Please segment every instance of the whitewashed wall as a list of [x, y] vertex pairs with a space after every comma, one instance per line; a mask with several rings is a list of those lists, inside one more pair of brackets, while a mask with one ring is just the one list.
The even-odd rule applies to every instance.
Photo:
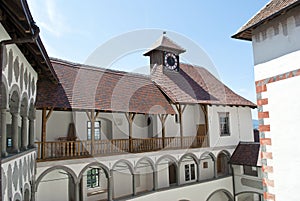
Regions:
[[[208, 107], [209, 121], [209, 129], [210, 145], [211, 147], [220, 146], [237, 145], [241, 141], [253, 141], [254, 137], [253, 136], [252, 120], [251, 113], [251, 109], [247, 107], [243, 107], [213, 106]], [[230, 136], [220, 136], [219, 117], [218, 112], [229, 112], [229, 120]]]
[[68, 188], [69, 180], [68, 176], [66, 172], [62, 170], [57, 170], [52, 172], [51, 172], [44, 177], [40, 183], [38, 187], [38, 190], [36, 194], [37, 199], [36, 200], [50, 201], [63, 200], [68, 200], [69, 196], [69, 192]]
[[[87, 126], [88, 118], [85, 112], [54, 111], [53, 111], [50, 117], [47, 122], [47, 140], [50, 141], [57, 140], [58, 137], [67, 137], [69, 125], [71, 122], [75, 122], [76, 133], [79, 140], [87, 140]], [[101, 122], [101, 139], [108, 139], [111, 137], [114, 139], [128, 139], [129, 127], [128, 122], [124, 114], [120, 113], [100, 113], [96, 120]], [[139, 114], [135, 116], [133, 124], [133, 138], [148, 138], [150, 134], [149, 129], [147, 125], [147, 116], [145, 115]], [[37, 114], [36, 128], [37, 136], [37, 140], [40, 140], [41, 135], [42, 119], [42, 111], [38, 109]], [[152, 118], [151, 126], [153, 127], [154, 135], [157, 133], [157, 118]], [[109, 124], [111, 124], [111, 129], [109, 125]]]
[[[211, 194], [216, 191], [220, 189], [224, 189], [228, 191], [232, 194], [233, 194], [232, 189], [232, 178], [228, 177], [228, 178], [221, 179], [213, 181], [202, 183], [196, 184], [194, 185], [171, 189], [170, 190], [162, 191], [140, 197], [129, 199], [127, 200], [136, 201], [151, 201], [155, 200], [174, 201], [182, 200], [197, 201], [206, 201]], [[224, 196], [220, 195], [217, 194], [211, 201], [225, 201]]]
[[[300, 41], [299, 37], [300, 31], [300, 21], [299, 15], [300, 7], [288, 12], [284, 15], [282, 15], [264, 25], [265, 26], [260, 26], [253, 31], [252, 41], [254, 53], [255, 75], [259, 72], [258, 69], [258, 65], [262, 64], [284, 56], [289, 56], [289, 54], [294, 52], [298, 52], [300, 45]], [[264, 69], [263, 71], [275, 74], [280, 74], [278, 72], [279, 68], [275, 67], [287, 63], [278, 62], [277, 64], [273, 61], [275, 65], [270, 69], [266, 69], [266, 67], [260, 66]], [[283, 69], [293, 68], [289, 65], [285, 65]], [[286, 60], [286, 61], [292, 63], [296, 61], [291, 61]]]
[[[263, 194], [262, 183], [262, 173], [261, 168], [258, 168], [258, 175], [257, 177], [246, 175], [245, 175], [243, 170], [243, 166], [237, 165], [233, 165], [234, 176], [235, 186], [235, 193], [238, 194], [242, 192], [255, 192]], [[245, 185], [245, 181], [243, 184], [242, 179], [244, 179], [248, 180], [248, 184], [250, 180], [251, 181], [250, 184], [251, 182], [253, 186], [249, 185]], [[262, 188], [256, 188], [252, 187], [256, 185], [253, 184], [257, 184], [257, 187], [259, 186]]]
[[265, 120], [265, 123], [271, 125], [272, 147], [268, 150], [273, 152], [273, 157], [274, 159], [272, 164], [274, 169], [274, 175], [270, 178], [275, 180], [276, 199], [281, 200], [297, 200], [299, 197], [296, 193], [299, 185], [299, 180], [295, 178], [300, 178], [300, 174], [297, 169], [300, 165], [300, 160], [297, 154], [300, 152], [299, 139], [299, 129], [298, 125], [300, 121], [300, 117], [299, 113], [300, 109], [300, 90], [295, 86], [300, 86], [300, 81], [299, 77], [292, 78], [273, 83], [268, 86], [268, 91], [269, 103], [265, 110], [271, 111], [269, 120]]
[[[212, 159], [210, 158], [208, 159], [204, 159], [200, 161], [200, 179], [202, 180], [206, 180], [213, 179], [214, 177], [214, 163]], [[207, 168], [203, 168], [203, 163], [204, 163], [207, 162]]]
[[[272, 146], [266, 145], [266, 152], [272, 152], [273, 156], [273, 160], [268, 158], [267, 163], [268, 166], [273, 166], [274, 172], [268, 174], [268, 180], [274, 180], [275, 187], [268, 186], [268, 192], [276, 195], [276, 200], [295, 200], [300, 199], [296, 192], [300, 183], [299, 180], [300, 174], [296, 169], [300, 164], [300, 160], [298, 160], [297, 154], [300, 150], [298, 143], [299, 136], [298, 134], [299, 112], [300, 93], [298, 89], [300, 82], [299, 76], [281, 80], [267, 84], [267, 91], [261, 94], [261, 99], [268, 98], [268, 104], [262, 106], [263, 112], [269, 112], [269, 118], [263, 118], [264, 125], [270, 125], [270, 132], [265, 132], [265, 138], [271, 138]], [[257, 28], [253, 33], [252, 43], [254, 52], [255, 74], [255, 80], [257, 81], [288, 73], [291, 71], [300, 69], [300, 12], [300, 8], [296, 7], [275, 18], [267, 23]]]

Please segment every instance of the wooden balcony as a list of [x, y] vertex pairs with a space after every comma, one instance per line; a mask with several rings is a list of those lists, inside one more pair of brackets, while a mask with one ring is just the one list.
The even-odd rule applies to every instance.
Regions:
[[125, 153], [137, 153], [155, 151], [167, 149], [176, 149], [199, 148], [208, 147], [208, 136], [189, 136], [187, 137], [174, 137], [158, 138], [136, 139], [124, 139], [102, 140], [95, 140], [93, 144], [91, 140], [81, 141], [62, 141], [40, 142], [36, 142], [37, 146], [37, 161], [52, 160], [70, 159], [74, 158], [87, 157], [118, 154]]

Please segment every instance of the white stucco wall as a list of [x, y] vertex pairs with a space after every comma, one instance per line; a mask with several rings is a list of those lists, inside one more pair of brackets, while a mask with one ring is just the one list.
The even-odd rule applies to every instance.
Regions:
[[[184, 200], [195, 201], [206, 201], [211, 194], [216, 191], [220, 189], [224, 189], [228, 191], [232, 194], [232, 178], [229, 177], [217, 180], [193, 185], [176, 188], [164, 191], [156, 192], [155, 193], [132, 199], [128, 199], [128, 200], [135, 201], [151, 201], [155, 200], [174, 201]], [[213, 201], [224, 201], [224, 197], [218, 196], [220, 197], [214, 197]]]
[[[237, 145], [241, 141], [253, 141], [254, 137], [253, 136], [252, 120], [251, 113], [251, 109], [247, 107], [238, 107], [218, 106], [208, 106], [209, 122], [209, 129], [210, 145], [211, 147], [220, 146]], [[219, 119], [219, 112], [229, 112], [229, 120], [230, 136], [220, 136]]]
[[68, 197], [69, 192], [68, 187], [69, 180], [68, 176], [65, 172], [61, 170], [51, 172], [45, 176], [39, 184], [37, 194], [36, 193], [37, 200], [50, 201], [64, 200], [68, 200], [69, 196]]
[[[273, 160], [268, 159], [267, 166], [273, 166], [274, 172], [268, 174], [268, 179], [273, 180], [275, 187], [268, 186], [268, 192], [275, 194], [277, 200], [298, 200], [299, 196], [295, 193], [300, 183], [297, 178], [300, 176], [298, 172], [295, 168], [300, 165], [300, 160], [297, 159], [297, 152], [299, 152], [297, 125], [300, 119], [298, 112], [299, 111], [300, 93], [297, 87], [300, 83], [299, 75], [295, 77], [281, 80], [267, 84], [267, 91], [261, 93], [261, 98], [268, 98], [268, 104], [262, 106], [264, 112], [269, 112], [269, 118], [263, 118], [264, 125], [270, 125], [270, 132], [265, 132], [265, 138], [271, 138], [272, 146], [267, 145], [265, 152], [273, 152]], [[300, 8], [296, 7], [275, 18], [267, 23], [259, 27], [253, 32], [254, 36], [252, 41], [254, 53], [255, 73], [255, 79], [256, 81], [274, 77], [275, 76], [287, 73], [294, 70], [300, 69], [300, 40], [299, 36], [300, 32]]]
[[[252, 41], [254, 53], [254, 64], [256, 65], [264, 63], [299, 50], [300, 44], [299, 33], [300, 35], [300, 27], [299, 14], [300, 8], [297, 8], [282, 15], [271, 21], [268, 21], [268, 23], [255, 29], [253, 33]], [[277, 72], [279, 69], [273, 66], [271, 70], [265, 70], [275, 74], [282, 74]], [[291, 68], [289, 64], [284, 68]], [[292, 60], [288, 62], [293, 62]], [[257, 69], [254, 70], [257, 71]]]
[[[202, 180], [206, 180], [214, 178], [214, 163], [212, 159], [210, 158], [208, 159], [202, 159], [200, 162], [200, 179]], [[207, 168], [205, 168], [203, 167], [203, 163], [204, 163], [207, 162]]]
[[118, 181], [119, 182], [114, 182], [113, 187], [114, 185], [113, 197], [116, 198], [124, 196], [131, 195], [133, 191], [132, 176], [129, 171], [125, 169], [126, 170], [120, 171], [122, 170], [117, 171], [113, 171], [113, 177], [118, 178], [118, 179], [114, 181]]
[[245, 175], [243, 170], [243, 166], [237, 165], [233, 165], [234, 176], [235, 188], [235, 193], [238, 194], [242, 192], [256, 192], [262, 194], [263, 194], [263, 189], [257, 188], [252, 187], [254, 186], [248, 185], [244, 185], [242, 181], [242, 179], [246, 179], [251, 183], [260, 183], [260, 184], [262, 188], [262, 173], [261, 168], [259, 168], [257, 169], [258, 175], [257, 177], [246, 175]]
[[[87, 122], [89, 121], [86, 113], [84, 112], [55, 111], [53, 111], [50, 117], [47, 122], [47, 140], [52, 141], [57, 140], [58, 137], [67, 137], [69, 125], [71, 122], [75, 122], [76, 134], [79, 140], [87, 140]], [[128, 139], [128, 130], [129, 126], [125, 114], [119, 113], [100, 113], [95, 121], [101, 121], [101, 139], [108, 139], [111, 134], [113, 139]], [[150, 134], [148, 129], [147, 122], [147, 116], [138, 113], [135, 117], [133, 124], [133, 138], [148, 138]], [[40, 140], [41, 135], [42, 121], [42, 111], [38, 110], [36, 114], [36, 126], [37, 140]], [[153, 127], [153, 134], [157, 133], [157, 118], [152, 118], [151, 126]], [[112, 133], [110, 132], [110, 128], [109, 123], [111, 123], [111, 127]]]
[[276, 200], [296, 200], [300, 197], [296, 194], [300, 181], [295, 178], [300, 178], [300, 172], [296, 170], [300, 165], [300, 161], [298, 154], [300, 151], [299, 140], [299, 129], [298, 124], [300, 121], [300, 117], [299, 113], [300, 109], [300, 90], [295, 86], [300, 86], [300, 81], [299, 77], [292, 78], [273, 83], [268, 86], [269, 103], [267, 109], [270, 113], [270, 118], [264, 122], [271, 125], [271, 129], [270, 136], [266, 137], [272, 137], [272, 146], [269, 151], [273, 151], [273, 164], [269, 164], [274, 166], [274, 173], [276, 196]]

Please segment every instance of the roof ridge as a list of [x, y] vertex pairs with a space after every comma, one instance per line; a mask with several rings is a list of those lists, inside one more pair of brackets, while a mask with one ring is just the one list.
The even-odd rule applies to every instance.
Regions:
[[70, 61], [57, 58], [52, 57], [51, 56], [50, 61], [55, 63], [67, 65], [69, 67], [91, 70], [103, 72], [113, 74], [119, 75], [123, 75], [126, 74], [126, 76], [130, 76], [139, 78], [144, 79], [150, 80], [150, 76], [148, 75], [137, 73], [130, 72], [113, 69], [106, 68], [90, 65], [73, 62]]

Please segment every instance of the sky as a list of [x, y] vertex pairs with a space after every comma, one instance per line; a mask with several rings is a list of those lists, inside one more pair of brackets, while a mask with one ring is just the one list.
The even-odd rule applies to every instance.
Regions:
[[[184, 62], [199, 65], [209, 69], [225, 84], [238, 94], [256, 103], [253, 66], [253, 55], [251, 42], [233, 39], [230, 37], [270, 0], [230, 0], [226, 1], [218, 0], [203, 1], [205, 0], [166, 1], [156, 0], [149, 1], [133, 0], [27, 0], [34, 19], [41, 30], [41, 37], [49, 56], [79, 63], [83, 63], [133, 72], [143, 72], [141, 69], [149, 64], [149, 58], [143, 57], [143, 53], [161, 36], [163, 31], [167, 31], [167, 36], [188, 51], [181, 57]], [[99, 63], [89, 63], [90, 59], [96, 56]], [[257, 118], [256, 110], [252, 112], [253, 118]]]

